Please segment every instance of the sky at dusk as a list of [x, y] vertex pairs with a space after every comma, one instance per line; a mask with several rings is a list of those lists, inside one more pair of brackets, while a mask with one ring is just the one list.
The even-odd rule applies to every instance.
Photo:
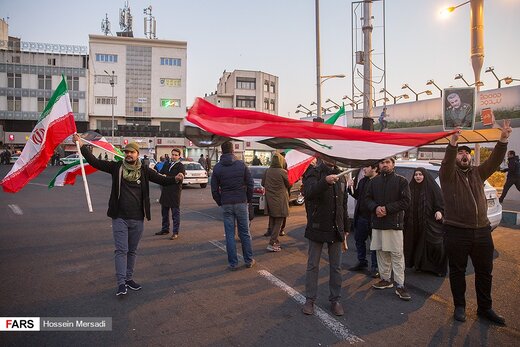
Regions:
[[[130, 0], [129, 4], [134, 18], [134, 37], [143, 37], [143, 9], [151, 4], [157, 21], [157, 35], [159, 39], [188, 41], [187, 82], [188, 106], [197, 97], [215, 91], [221, 72], [238, 69], [263, 71], [279, 77], [279, 115], [295, 117], [296, 105], [302, 104], [311, 108], [310, 103], [316, 100], [316, 65], [315, 0], [176, 0], [144, 1]], [[386, 62], [387, 90], [396, 95], [402, 94], [401, 85], [407, 83], [418, 92], [431, 88], [433, 95], [427, 98], [438, 97], [438, 91], [425, 83], [432, 78], [440, 87], [465, 86], [461, 80], [454, 80], [455, 74], [462, 73], [468, 82], [473, 82], [473, 72], [470, 59], [470, 33], [469, 4], [459, 8], [444, 20], [439, 14], [441, 8], [465, 2], [461, 1], [451, 3], [444, 0], [386, 0]], [[57, 1], [0, 0], [0, 17], [9, 18], [9, 35], [31, 42], [59, 43], [88, 46], [88, 34], [101, 34], [101, 21], [107, 12], [113, 32], [119, 31], [118, 10], [124, 6], [124, 0]], [[352, 94], [352, 49], [351, 0], [320, 0], [321, 75], [346, 74], [347, 78], [326, 80], [322, 86], [322, 101], [330, 98], [340, 104], [342, 96]], [[520, 44], [518, 24], [520, 20], [520, 0], [484, 0], [484, 32], [485, 58], [482, 72], [483, 90], [497, 88], [497, 80], [489, 73], [484, 73], [486, 67], [493, 66], [499, 78], [509, 76], [520, 79]], [[376, 65], [382, 65], [382, 20], [381, 7], [374, 4], [374, 44]], [[373, 79], [380, 80], [381, 74], [375, 67]], [[379, 92], [378, 84], [375, 97], [382, 97]]]

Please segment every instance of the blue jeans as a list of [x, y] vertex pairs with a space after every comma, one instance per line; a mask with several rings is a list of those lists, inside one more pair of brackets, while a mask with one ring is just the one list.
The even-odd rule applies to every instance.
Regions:
[[[357, 253], [357, 257], [359, 262], [364, 264], [368, 264], [366, 257], [366, 253], [367, 251], [366, 246], [366, 242], [370, 234], [371, 230], [370, 225], [368, 220], [362, 217], [357, 217], [354, 227], [355, 233], [354, 235], [355, 239]], [[375, 270], [378, 268], [377, 261], [376, 251], [371, 251], [371, 270]]]
[[113, 235], [115, 247], [115, 264], [117, 283], [119, 285], [124, 284], [126, 280], [132, 280], [136, 257], [136, 251], [143, 232], [144, 222], [143, 220], [124, 219], [120, 218], [113, 218], [112, 223]]
[[226, 239], [226, 245], [229, 267], [235, 267], [238, 265], [238, 261], [235, 238], [235, 222], [238, 228], [238, 235], [241, 241], [243, 257], [246, 264], [250, 264], [253, 260], [253, 256], [251, 238], [249, 228], [248, 203], [239, 203], [237, 204], [230, 204], [222, 205], [224, 226]]
[[169, 207], [163, 206], [161, 205], [162, 222], [162, 226], [161, 231], [169, 231], [170, 224], [169, 221], [169, 212], [171, 209], [172, 213], [173, 231], [172, 229], [173, 234], [177, 234], [179, 233], [180, 223], [180, 208], [178, 207]]

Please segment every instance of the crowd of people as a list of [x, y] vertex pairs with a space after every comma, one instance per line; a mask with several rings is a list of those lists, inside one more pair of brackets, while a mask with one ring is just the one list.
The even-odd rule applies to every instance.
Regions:
[[[334, 161], [324, 158], [312, 163], [303, 176], [303, 189], [307, 221], [304, 235], [308, 242], [308, 254], [305, 278], [305, 303], [302, 310], [305, 315], [313, 315], [318, 289], [319, 266], [324, 246], [327, 246], [329, 269], [329, 297], [331, 313], [338, 316], [345, 314], [341, 299], [342, 275], [342, 256], [351, 227], [347, 206], [349, 194], [357, 200], [352, 225], [358, 262], [349, 271], [363, 271], [369, 269], [368, 252], [370, 256], [370, 275], [376, 280], [371, 286], [378, 291], [395, 287], [395, 294], [402, 300], [411, 300], [411, 295], [405, 286], [405, 267], [445, 277], [448, 271], [454, 306], [454, 320], [465, 321], [465, 278], [468, 256], [472, 261], [475, 271], [475, 283], [479, 316], [501, 325], [505, 324], [505, 319], [493, 311], [491, 293], [493, 258], [494, 249], [490, 224], [486, 214], [487, 202], [484, 193], [484, 181], [497, 170], [505, 155], [511, 130], [509, 122], [504, 122], [501, 136], [489, 158], [479, 166], [471, 166], [471, 150], [466, 146], [457, 146], [459, 132], [452, 136], [439, 172], [442, 190], [426, 169], [419, 167], [415, 169], [410, 182], [395, 172], [395, 157], [388, 157], [363, 168], [363, 176], [358, 183], [346, 178]], [[185, 170], [180, 160], [181, 154], [176, 148], [171, 151], [171, 156], [156, 165], [155, 171], [139, 161], [139, 145], [130, 142], [124, 149], [125, 157], [123, 161], [108, 161], [97, 158], [83, 145], [80, 151], [89, 164], [112, 176], [112, 187], [107, 215], [111, 218], [115, 249], [117, 295], [126, 295], [126, 289], [138, 290], [142, 287], [133, 280], [136, 253], [143, 230], [143, 218], [150, 219], [149, 181], [161, 184], [162, 228], [156, 235], [169, 235], [171, 210], [173, 226], [171, 240], [178, 239], [180, 224], [180, 201]], [[248, 166], [234, 155], [234, 145], [228, 141], [221, 145], [222, 154], [211, 174], [211, 193], [216, 204], [221, 207], [225, 234], [228, 269], [235, 272], [239, 265], [235, 232], [237, 232], [246, 269], [255, 266], [250, 227], [250, 217], [254, 183]], [[275, 153], [262, 179], [266, 200], [266, 213], [269, 217], [267, 252], [278, 252], [282, 250], [279, 238], [289, 212], [289, 183], [286, 163], [283, 155]], [[513, 183], [518, 173], [518, 157], [510, 150], [508, 173]], [[208, 159], [201, 155], [199, 161], [205, 169], [209, 169]], [[76, 134], [73, 140], [82, 142]], [[366, 245], [370, 239], [368, 251]]]

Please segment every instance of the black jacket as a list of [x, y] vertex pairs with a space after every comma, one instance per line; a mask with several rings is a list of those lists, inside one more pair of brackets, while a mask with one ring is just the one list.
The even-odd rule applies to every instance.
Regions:
[[371, 217], [371, 212], [368, 208], [365, 201], [366, 193], [368, 185], [370, 178], [365, 176], [359, 182], [352, 195], [357, 201], [356, 204], [353, 219], [354, 217], [354, 223], [356, 223], [357, 217], [361, 217], [369, 221], [370, 221]]
[[507, 159], [508, 168], [502, 171], [507, 172], [507, 177], [508, 179], [512, 179], [520, 177], [520, 165], [519, 156], [515, 156]]
[[[408, 182], [404, 177], [397, 174], [393, 171], [387, 174], [381, 173], [369, 181], [365, 198], [367, 206], [372, 213], [372, 229], [383, 229], [403, 230], [404, 218], [404, 212], [408, 207], [411, 200]], [[376, 216], [375, 211], [377, 206], [385, 206], [387, 215], [380, 218]]]
[[221, 155], [220, 161], [214, 167], [211, 179], [211, 189], [213, 198], [217, 205], [234, 204], [251, 202], [253, 194], [254, 182], [249, 170], [243, 161], [236, 159], [232, 153], [231, 153]]
[[[98, 160], [90, 151], [86, 146], [81, 146], [81, 153], [88, 163], [93, 167], [101, 171], [112, 174], [112, 183], [111, 194], [109, 200], [109, 205], [107, 215], [112, 218], [119, 218], [119, 212], [118, 214], [121, 181], [122, 175], [122, 161], [112, 161]], [[175, 184], [175, 178], [163, 176], [159, 174], [154, 170], [146, 166], [142, 165], [141, 168], [141, 187], [144, 212], [145, 217], [149, 220], [151, 219], [149, 192], [149, 181], [163, 185], [168, 185]]]
[[[162, 206], [169, 207], [179, 207], [180, 203], [182, 188], [182, 181], [177, 182], [179, 183], [163, 187], [159, 201]], [[183, 173], [185, 176], [185, 169], [183, 164], [179, 161], [172, 166], [172, 163], [170, 162], [166, 164], [161, 168], [160, 173], [170, 177], [175, 177], [179, 173]]]
[[327, 175], [340, 173], [337, 168], [330, 168], [322, 163], [314, 169], [306, 174], [303, 182], [305, 199], [309, 210], [307, 224], [305, 232], [305, 237], [316, 242], [339, 242], [343, 241], [345, 235], [345, 231], [348, 231], [348, 217], [347, 202], [348, 194], [345, 194], [345, 181], [341, 179], [333, 185], [329, 185], [325, 179]]

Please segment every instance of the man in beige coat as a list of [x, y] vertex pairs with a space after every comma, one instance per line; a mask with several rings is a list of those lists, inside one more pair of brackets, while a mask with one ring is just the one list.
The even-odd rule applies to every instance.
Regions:
[[266, 204], [269, 217], [269, 224], [272, 228], [271, 231], [271, 236], [267, 250], [271, 252], [277, 252], [281, 250], [278, 238], [283, 221], [289, 214], [289, 199], [288, 190], [290, 187], [287, 171], [283, 167], [284, 159], [280, 154], [276, 153], [272, 158], [270, 168], [267, 169], [262, 180], [262, 185], [265, 189], [266, 199]]

